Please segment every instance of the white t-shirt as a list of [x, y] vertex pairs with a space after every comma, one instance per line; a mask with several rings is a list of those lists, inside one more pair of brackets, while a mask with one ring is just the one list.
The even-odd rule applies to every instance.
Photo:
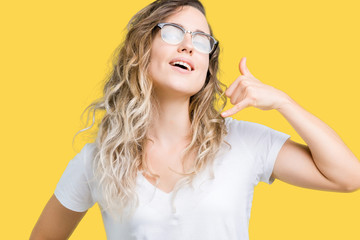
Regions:
[[[171, 193], [166, 193], [154, 187], [140, 172], [138, 173], [136, 191], [139, 198], [139, 205], [132, 218], [124, 222], [114, 220], [103, 210], [102, 215], [107, 237], [111, 240], [174, 240], [178, 239], [185, 240], [249, 240], [248, 231], [254, 188], [261, 181], [270, 184], [275, 180], [271, 176], [277, 155], [284, 143], [290, 136], [260, 124], [226, 118], [226, 122], [229, 132], [225, 139], [232, 146], [230, 150], [224, 148], [219, 153], [214, 162], [214, 179], [210, 179], [208, 169], [198, 174], [194, 180], [193, 188], [187, 186], [179, 190], [176, 196], [174, 204], [177, 212], [172, 212], [171, 203]], [[92, 178], [91, 161], [93, 157], [95, 147], [94, 143], [88, 143], [83, 148], [69, 163], [55, 189], [55, 195], [62, 205], [71, 210], [79, 212], [85, 211], [98, 202], [101, 210], [101, 197], [95, 183], [87, 181]]]

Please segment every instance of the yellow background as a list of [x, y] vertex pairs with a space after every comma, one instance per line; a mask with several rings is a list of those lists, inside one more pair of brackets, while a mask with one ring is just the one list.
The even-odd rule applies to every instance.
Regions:
[[[77, 138], [75, 150], [71, 144], [73, 136], [83, 126], [79, 117], [85, 107], [101, 93], [101, 83], [110, 67], [109, 60], [114, 49], [121, 41], [127, 21], [139, 10], [152, 1], [46, 1], [35, 0], [31, 1], [3, 1], [0, 11], [1, 33], [0, 55], [1, 59], [1, 165], [0, 171], [1, 193], [1, 239], [27, 239], [44, 206], [52, 194], [67, 164], [81, 148], [86, 139]], [[216, 38], [220, 41], [222, 50], [221, 61], [221, 79], [228, 85], [239, 75], [238, 63], [242, 56], [247, 56], [247, 66], [256, 78], [287, 93], [306, 109], [333, 127], [356, 155], [360, 157], [359, 134], [360, 73], [359, 4], [356, 0], [331, 1], [327, 0], [316, 1], [312, 0], [294, 1], [281, 0], [265, 1], [221, 1], [203, 1]], [[271, 186], [261, 182], [255, 189], [249, 229], [251, 240], [272, 239], [360, 239], [359, 221], [360, 211], [360, 191], [353, 193], [336, 193], [301, 188], [276, 180]], [[237, 114], [236, 118], [260, 123], [291, 135], [294, 140], [304, 142], [278, 112], [248, 108]], [[105, 232], [98, 206], [94, 205], [88, 212], [70, 239], [105, 239]]]

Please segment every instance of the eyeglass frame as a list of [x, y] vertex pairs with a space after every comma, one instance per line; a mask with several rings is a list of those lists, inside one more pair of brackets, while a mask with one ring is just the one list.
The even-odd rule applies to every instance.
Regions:
[[[209, 37], [214, 40], [214, 43], [212, 48], [210, 52], [209, 53], [203, 53], [206, 54], [212, 54], [212, 52], [216, 49], [218, 42], [214, 37], [209, 34], [203, 32], [199, 32], [197, 31], [193, 32], [189, 30], [186, 30], [181, 26], [174, 23], [159, 23], [155, 26], [160, 28], [160, 31], [165, 25], [169, 25], [180, 28], [184, 33], [182, 41], [180, 43], [184, 40], [186, 33], [189, 33], [191, 36], [193, 41], [193, 36], [196, 34], [200, 34], [205, 35]], [[198, 50], [198, 51], [202, 53], [204, 52], [202, 52]], [[194, 47], [196, 50], [195, 46]]]

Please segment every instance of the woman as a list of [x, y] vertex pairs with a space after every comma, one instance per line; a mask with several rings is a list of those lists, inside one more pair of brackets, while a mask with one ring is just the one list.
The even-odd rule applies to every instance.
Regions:
[[[107, 111], [99, 127], [96, 142], [87, 144], [69, 164], [58, 184], [54, 194], [46, 206], [33, 231], [31, 239], [54, 238], [67, 238], [72, 232], [90, 207], [97, 201], [101, 209], [108, 239], [248, 239], [248, 226], [254, 187], [260, 181], [271, 184], [276, 178], [297, 186], [328, 191], [350, 192], [360, 188], [360, 163], [334, 131], [321, 121], [303, 109], [285, 93], [262, 83], [247, 70], [245, 57], [240, 62], [239, 67], [241, 74], [224, 93], [217, 78], [219, 47], [206, 20], [204, 8], [199, 1], [175, 1], [157, 1], [144, 8], [131, 19], [126, 39], [114, 64], [114, 69], [104, 88], [104, 97], [90, 105], [91, 109]], [[284, 116], [306, 142], [307, 146], [293, 142], [288, 135], [259, 124], [235, 120], [229, 117], [249, 105], [263, 110], [276, 109]], [[224, 94], [230, 98], [233, 108], [220, 114], [225, 104]]]

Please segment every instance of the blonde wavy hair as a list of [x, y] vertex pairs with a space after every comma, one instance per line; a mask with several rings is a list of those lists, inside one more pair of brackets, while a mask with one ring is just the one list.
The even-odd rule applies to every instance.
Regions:
[[[105, 111], [104, 115], [99, 124], [96, 140], [96, 152], [93, 163], [93, 170], [103, 196], [102, 203], [102, 208], [115, 218], [129, 216], [133, 214], [139, 203], [138, 197], [135, 191], [137, 175], [140, 169], [159, 180], [159, 176], [149, 170], [146, 163], [144, 150], [145, 142], [149, 140], [147, 134], [152, 121], [156, 118], [156, 111], [157, 102], [153, 92], [153, 86], [148, 74], [148, 68], [153, 37], [158, 30], [157, 24], [185, 6], [191, 6], [206, 14], [203, 6], [198, 0], [158, 0], [147, 6], [134, 15], [128, 24], [126, 37], [124, 41], [115, 51], [111, 73], [106, 79], [103, 91], [103, 96], [86, 107], [82, 115], [89, 109], [86, 126], [92, 111], [93, 113], [93, 121], [90, 127], [80, 130], [77, 134], [90, 128], [94, 125], [96, 111]], [[172, 196], [172, 205], [175, 212], [174, 199], [176, 194], [181, 187], [192, 182], [193, 178], [208, 165], [213, 165], [213, 160], [224, 142], [224, 138], [227, 133], [225, 125], [225, 119], [221, 117], [220, 113], [226, 104], [223, 87], [227, 88], [217, 78], [218, 68], [219, 46], [209, 55], [209, 67], [204, 85], [200, 91], [190, 97], [189, 110], [189, 115], [191, 123], [191, 141], [182, 152], [183, 160], [191, 155], [195, 156], [194, 166], [188, 173], [177, 173], [183, 175], [174, 188]], [[214, 177], [212, 167], [210, 176]]]

